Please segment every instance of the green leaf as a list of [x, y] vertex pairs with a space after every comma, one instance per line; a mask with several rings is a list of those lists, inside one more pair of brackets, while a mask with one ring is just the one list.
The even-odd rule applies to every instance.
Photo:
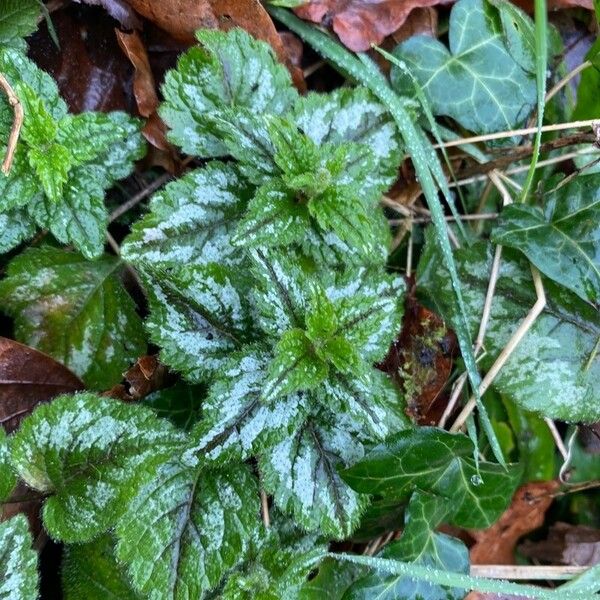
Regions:
[[451, 509], [447, 522], [463, 527], [484, 528], [492, 524], [507, 506], [520, 480], [521, 470], [515, 466], [509, 466], [508, 470], [494, 463], [480, 462], [478, 469], [473, 460], [473, 444], [468, 437], [461, 434], [451, 434], [436, 428], [422, 427], [415, 430], [402, 431], [374, 448], [361, 460], [343, 472], [342, 477], [356, 491], [367, 494], [376, 494], [400, 499], [408, 496], [415, 490], [438, 495], [446, 499]]
[[5, 212], [0, 212], [0, 254], [7, 252], [35, 234], [36, 226], [24, 209], [13, 209]]
[[306, 336], [305, 332], [300, 329], [292, 329], [284, 333], [276, 347], [274, 358], [270, 364], [269, 371], [263, 390], [262, 398], [266, 403], [270, 403], [277, 398], [301, 390], [310, 390], [320, 385], [328, 375], [328, 364], [316, 355], [311, 342]]
[[[196, 34], [203, 47], [194, 47], [180, 58], [176, 69], [168, 72], [162, 89], [165, 101], [160, 110], [160, 114], [171, 130], [168, 137], [188, 154], [206, 157], [226, 156], [229, 152], [220, 139], [211, 134], [211, 120], [215, 118], [232, 119], [235, 127], [237, 112], [244, 108], [255, 114], [282, 114], [292, 106], [297, 97], [287, 69], [277, 62], [270, 45], [254, 39], [242, 29], [233, 29], [226, 33], [204, 29]], [[235, 110], [226, 111], [230, 107]]]
[[342, 600], [345, 593], [355, 580], [361, 577], [365, 573], [366, 569], [362, 566], [345, 563], [340, 564], [331, 558], [326, 558], [319, 565], [317, 574], [313, 577], [301, 589], [298, 600], [323, 600], [325, 597], [328, 600]]
[[591, 61], [593, 66], [586, 69], [581, 73], [576, 95], [576, 104], [571, 117], [578, 120], [592, 119], [596, 118], [600, 109], [600, 100], [595, 91], [600, 84], [600, 69], [598, 69], [598, 60], [600, 57], [600, 38], [597, 38], [587, 53], [585, 59]]
[[86, 261], [81, 255], [49, 247], [28, 249], [10, 262], [5, 279], [0, 282], [0, 298], [4, 311], [15, 319], [15, 333], [18, 340], [51, 355], [81, 377], [89, 387], [103, 390], [121, 381], [123, 371], [147, 350], [141, 319], [136, 313], [135, 304], [125, 290], [118, 276], [123, 264], [117, 259], [106, 255], [94, 262]]
[[16, 478], [11, 465], [10, 458], [9, 440], [5, 432], [4, 428], [0, 427], [0, 502], [1, 502], [8, 498], [10, 495], [17, 482]]
[[243, 259], [242, 253], [231, 245], [231, 238], [246, 203], [250, 197], [250, 191], [247, 185], [240, 177], [234, 167], [213, 161], [203, 168], [191, 171], [152, 196], [149, 213], [133, 225], [131, 234], [125, 239], [121, 249], [123, 258], [147, 269], [185, 264], [204, 265], [212, 263], [227, 264], [239, 264]]
[[8, 45], [15, 42], [18, 38], [26, 37], [37, 29], [37, 22], [40, 12], [39, 4], [34, 0], [0, 0], [0, 46]]
[[[571, 292], [548, 280], [544, 280], [547, 305], [518, 345], [494, 381], [494, 386], [522, 408], [547, 417], [571, 421], [596, 422], [600, 417], [600, 400], [595, 383], [600, 375], [599, 339], [600, 335], [600, 317], [597, 310]], [[503, 349], [514, 331], [536, 301], [536, 297], [528, 262], [509, 249], [504, 250], [485, 340], [487, 354], [481, 364], [486, 369]], [[471, 331], [476, 331], [479, 326], [492, 263], [491, 246], [481, 243], [457, 252], [459, 270], [465, 284], [465, 299], [467, 304]], [[436, 252], [426, 251], [419, 268], [419, 287], [435, 305], [438, 312], [446, 318], [451, 318], [453, 310], [450, 306], [452, 290], [448, 274], [440, 264]]]
[[27, 518], [23, 515], [17, 515], [6, 521], [0, 523], [0, 567], [0, 599], [5, 600], [35, 600], [38, 596], [38, 583], [39, 577], [37, 569], [37, 553], [32, 548], [32, 539], [29, 530]]
[[114, 541], [112, 535], [106, 534], [87, 544], [76, 544], [64, 546], [63, 557], [61, 566], [64, 600], [139, 600], [140, 596], [132, 589], [122, 567], [117, 561], [114, 555]]
[[227, 571], [243, 560], [252, 538], [257, 535], [260, 524], [258, 491], [255, 479], [246, 465], [232, 465], [225, 471], [204, 471], [179, 461], [172, 461], [163, 466], [153, 480], [141, 490], [118, 525], [117, 530], [118, 541], [117, 554], [119, 560], [125, 563], [132, 582], [143, 596], [170, 599], [201, 598], [206, 591], [216, 586]]
[[338, 468], [354, 463], [364, 455], [363, 445], [341, 425], [336, 423], [333, 414], [328, 424], [327, 417], [318, 420], [308, 420], [290, 436], [260, 456], [259, 465], [265, 490], [274, 496], [275, 503], [281, 510], [292, 515], [296, 523], [308, 530], [318, 530], [324, 534], [338, 538], [348, 537], [356, 525], [367, 503], [367, 497], [358, 494], [348, 487], [338, 474]]
[[[477, 133], [486, 133], [514, 128], [518, 124], [524, 121], [532, 110], [536, 97], [535, 80], [531, 73], [525, 72], [506, 47], [496, 11], [485, 4], [484, 0], [460, 0], [451, 11], [449, 38], [450, 51], [440, 42], [428, 36], [415, 36], [400, 45], [394, 54], [401, 60], [405, 61], [424, 89], [435, 114], [450, 116], [467, 129]], [[395, 67], [392, 71], [392, 80], [398, 89], [403, 89], [403, 74]]]
[[188, 385], [180, 382], [171, 387], [153, 392], [142, 399], [142, 403], [152, 409], [159, 417], [169, 419], [175, 426], [186, 431], [191, 429], [199, 419], [200, 412], [203, 401], [206, 394], [204, 386], [200, 386]]
[[500, 222], [491, 235], [494, 242], [521, 250], [542, 273], [571, 290], [583, 299], [595, 304], [600, 304], [600, 234], [597, 224], [600, 219], [600, 177], [596, 175], [580, 176], [545, 198], [543, 209], [521, 204], [510, 205], [503, 210]]
[[182, 439], [166, 421], [157, 419], [150, 409], [84, 393], [71, 396], [60, 396], [48, 404], [41, 404], [22, 424], [11, 444], [13, 465], [19, 476], [32, 488], [48, 495], [42, 511], [45, 528], [54, 538], [70, 542], [86, 542], [110, 528], [124, 511], [139, 485], [152, 474], [152, 470], [181, 445]]
[[141, 274], [148, 296], [150, 315], [146, 323], [152, 341], [161, 347], [161, 361], [183, 374], [189, 382], [200, 382], [213, 375], [222, 367], [232, 351], [237, 350], [253, 328], [248, 300], [249, 293], [242, 269], [223, 267], [212, 263], [206, 266], [186, 266], [155, 269], [152, 275], [142, 270]]
[[[447, 501], [438, 497], [417, 493], [412, 497], [407, 509], [406, 524], [401, 539], [386, 546], [377, 556], [407, 562], [412, 562], [446, 571], [469, 574], [469, 555], [466, 546], [459, 540], [444, 534], [434, 532], [435, 528], [444, 518], [448, 511]], [[344, 596], [344, 600], [365, 600], [375, 597], [382, 600], [411, 600], [415, 598], [426, 600], [462, 600], [465, 592], [460, 588], [448, 588], [403, 576], [376, 571], [357, 581]]]
[[306, 397], [297, 393], [278, 398], [277, 402], [267, 406], [261, 400], [262, 391], [266, 378], [266, 370], [271, 357], [263, 352], [255, 351], [232, 356], [210, 388], [208, 396], [202, 404], [203, 418], [191, 435], [196, 441], [196, 449], [207, 460], [222, 461], [234, 459], [243, 460], [263, 449], [267, 449], [280, 441], [299, 427], [305, 417], [306, 409]]

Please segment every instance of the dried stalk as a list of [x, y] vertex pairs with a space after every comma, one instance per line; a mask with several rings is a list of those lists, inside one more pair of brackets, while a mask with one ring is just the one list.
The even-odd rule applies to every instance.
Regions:
[[6, 94], [9, 105], [13, 108], [14, 118], [7, 144], [7, 148], [4, 160], [1, 167], [1, 171], [7, 176], [10, 171], [12, 165], [24, 117], [24, 111], [19, 99], [8, 81], [2, 73], [0, 73], [0, 87]]

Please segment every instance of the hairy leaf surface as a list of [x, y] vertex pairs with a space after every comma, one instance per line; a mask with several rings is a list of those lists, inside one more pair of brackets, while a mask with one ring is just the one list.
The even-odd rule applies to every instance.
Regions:
[[32, 547], [33, 540], [29, 531], [27, 518], [23, 515], [18, 515], [0, 524], [0, 571], [0, 600], [35, 600], [38, 596], [38, 587], [37, 554]]

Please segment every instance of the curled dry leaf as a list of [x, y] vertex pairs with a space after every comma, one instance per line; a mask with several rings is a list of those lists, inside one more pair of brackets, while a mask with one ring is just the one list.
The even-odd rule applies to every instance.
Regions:
[[477, 542], [470, 548], [470, 556], [472, 564], [515, 564], [514, 550], [519, 539], [524, 535], [542, 526], [544, 522], [545, 514], [553, 500], [552, 493], [560, 487], [557, 481], [546, 481], [544, 482], [531, 482], [522, 486], [515, 492], [511, 504], [496, 523], [484, 530], [471, 530], [470, 534]]
[[83, 382], [69, 370], [49, 356], [25, 345], [6, 338], [0, 337], [0, 423], [8, 433], [14, 431], [20, 423], [39, 403], [47, 401], [58, 395], [78, 391], [84, 388]]
[[600, 564], [600, 530], [590, 527], [559, 522], [551, 527], [546, 540], [534, 542], [528, 540], [519, 547], [519, 551], [525, 556], [554, 564], [558, 564], [582, 566], [589, 566]]
[[161, 389], [172, 383], [172, 378], [166, 366], [160, 362], [156, 356], [151, 355], [147, 355], [139, 358], [136, 362], [124, 375], [124, 384], [119, 384], [108, 391], [103, 395], [130, 402], [139, 400], [153, 392]]
[[380, 44], [384, 38], [400, 29], [414, 9], [449, 3], [453, 0], [313, 0], [307, 4], [295, 9], [296, 14], [301, 18], [332, 27], [344, 45], [354, 51], [364, 51], [370, 49], [372, 44]]
[[422, 425], [436, 424], [441, 416], [448, 398], [444, 392], [444, 388], [452, 370], [453, 358], [457, 345], [455, 334], [446, 327], [442, 319], [436, 314], [419, 304], [410, 294], [407, 298], [401, 332], [399, 336], [392, 346], [385, 360], [379, 367], [390, 375], [404, 391], [410, 416]]

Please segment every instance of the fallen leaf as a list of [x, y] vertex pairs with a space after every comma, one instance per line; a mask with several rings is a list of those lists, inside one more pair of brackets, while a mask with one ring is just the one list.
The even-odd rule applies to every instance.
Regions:
[[405, 393], [408, 413], [422, 425], [437, 423], [446, 405], [447, 397], [442, 392], [451, 373], [453, 364], [453, 355], [457, 346], [455, 334], [447, 328], [441, 318], [418, 303], [411, 293], [407, 297], [401, 332], [397, 340], [393, 343], [387, 356], [379, 368], [391, 375]]
[[124, 375], [124, 379], [125, 383], [115, 386], [103, 395], [130, 402], [139, 400], [153, 392], [161, 389], [172, 383], [172, 378], [166, 366], [160, 362], [156, 356], [147, 355], [139, 358], [136, 363]]
[[600, 564], [600, 530], [590, 527], [559, 522], [550, 527], [547, 539], [535, 542], [527, 540], [519, 546], [519, 550], [524, 556], [553, 564], [559, 564], [581, 566], [589, 566]]
[[39, 403], [51, 400], [55, 396], [66, 393], [72, 393], [84, 388], [83, 382], [69, 370], [49, 356], [27, 346], [6, 338], [0, 337], [0, 423], [8, 433], [14, 431], [20, 423]]
[[312, 0], [311, 2], [295, 9], [296, 14], [304, 19], [327, 26], [331, 25], [343, 44], [352, 50], [357, 52], [369, 50], [372, 44], [381, 44], [385, 37], [399, 30], [414, 9], [449, 3], [453, 0]]
[[139, 29], [142, 25], [140, 20], [132, 9], [125, 0], [75, 0], [76, 2], [91, 5], [102, 6], [108, 13], [112, 17], [120, 23], [123, 28], [130, 29]]
[[281, 62], [287, 66], [291, 73], [296, 86], [302, 88], [303, 82], [301, 70], [294, 66], [276, 29], [269, 15], [259, 0], [166, 0], [162, 2], [154, 2], [150, 0], [128, 0], [129, 4], [139, 13], [178, 39], [190, 44], [196, 43], [195, 31], [202, 28], [218, 28], [226, 31], [235, 27], [241, 27], [253, 36], [270, 44]]
[[517, 542], [521, 537], [543, 525], [546, 512], [554, 499], [551, 493], [559, 488], [559, 483], [555, 481], [531, 482], [522, 486], [515, 492], [511, 504], [496, 523], [484, 530], [470, 530], [470, 534], [476, 541], [470, 550], [471, 564], [515, 564], [515, 558], [514, 553]]

